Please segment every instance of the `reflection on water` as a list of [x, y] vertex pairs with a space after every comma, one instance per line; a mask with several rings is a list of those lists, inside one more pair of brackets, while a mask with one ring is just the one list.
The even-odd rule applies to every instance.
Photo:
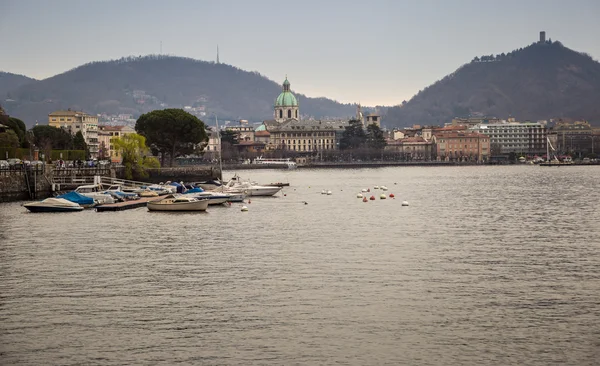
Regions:
[[[600, 357], [600, 232], [598, 167], [543, 168], [534, 166], [480, 167], [393, 168], [348, 170], [242, 171], [240, 175], [260, 182], [283, 181], [291, 184], [276, 198], [252, 198], [248, 212], [240, 212], [241, 204], [212, 208], [203, 214], [150, 213], [144, 208], [129, 211], [100, 213], [30, 214], [18, 203], [0, 205], [0, 353], [1, 364], [271, 364], [550, 365], [593, 365]], [[366, 187], [378, 198], [374, 185], [386, 185], [397, 198], [363, 203], [355, 194]], [[408, 200], [411, 206], [402, 208], [401, 200]], [[333, 195], [320, 195], [321, 190], [331, 190]]]

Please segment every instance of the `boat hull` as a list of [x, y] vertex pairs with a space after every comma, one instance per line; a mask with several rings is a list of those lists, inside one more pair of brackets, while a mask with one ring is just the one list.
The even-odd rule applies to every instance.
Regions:
[[160, 201], [154, 202], [148, 202], [147, 207], [149, 211], [172, 211], [170, 212], [179, 211], [206, 211], [209, 204], [209, 200], [205, 199], [192, 202], [168, 203], [160, 203]]
[[23, 205], [31, 212], [37, 213], [46, 212], [78, 212], [83, 210], [84, 208], [80, 206], [81, 207], [55, 207], [49, 206]]

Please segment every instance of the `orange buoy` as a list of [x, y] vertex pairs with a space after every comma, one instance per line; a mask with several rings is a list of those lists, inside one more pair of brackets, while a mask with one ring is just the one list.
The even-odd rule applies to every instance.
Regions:
[[288, 195], [286, 194], [284, 194], [284, 197]]
[[365, 196], [362, 201], [364, 202], [368, 202], [367, 198]]
[[366, 190], [368, 191], [366, 192], [370, 192], [370, 188]]
[[248, 204], [252, 203], [251, 202], [250, 198], [248, 201]]
[[375, 200], [375, 198], [376, 197], [372, 196], [368, 199], [373, 200]]
[[389, 195], [390, 198], [394, 198], [395, 197], [393, 193]]

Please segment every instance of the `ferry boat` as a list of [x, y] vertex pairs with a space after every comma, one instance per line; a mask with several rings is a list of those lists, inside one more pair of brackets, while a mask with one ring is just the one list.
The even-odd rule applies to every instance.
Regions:
[[267, 158], [257, 157], [254, 161], [255, 164], [262, 164], [271, 165], [279, 167], [283, 166], [287, 166], [288, 169], [293, 169], [297, 168], [297, 164], [289, 158]]

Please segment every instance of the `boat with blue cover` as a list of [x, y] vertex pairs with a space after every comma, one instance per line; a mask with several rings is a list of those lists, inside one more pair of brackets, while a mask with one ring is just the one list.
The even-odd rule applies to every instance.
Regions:
[[61, 198], [77, 204], [85, 208], [89, 208], [95, 206], [97, 203], [93, 198], [85, 196], [77, 192], [73, 191], [57, 196], [56, 198]]

